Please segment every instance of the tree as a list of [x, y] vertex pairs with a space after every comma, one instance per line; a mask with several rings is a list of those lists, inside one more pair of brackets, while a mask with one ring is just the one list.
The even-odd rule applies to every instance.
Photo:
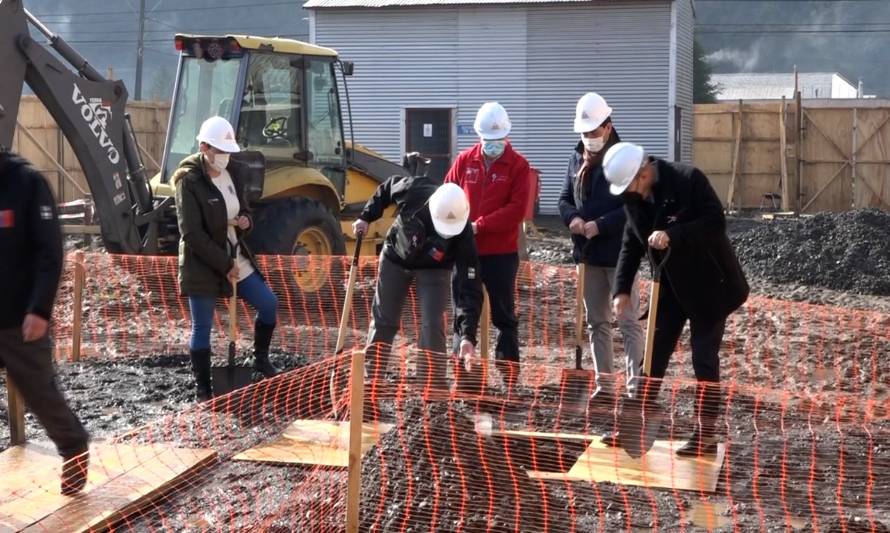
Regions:
[[693, 51], [693, 93], [694, 103], [712, 103], [716, 101], [716, 96], [719, 89], [718, 85], [711, 81], [712, 68], [705, 55], [705, 51], [699, 42], [695, 37]]

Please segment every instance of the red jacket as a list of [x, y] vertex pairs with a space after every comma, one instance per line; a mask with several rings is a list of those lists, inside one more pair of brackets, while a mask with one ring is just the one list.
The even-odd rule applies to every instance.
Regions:
[[460, 153], [445, 178], [445, 182], [457, 183], [466, 193], [470, 203], [470, 221], [475, 223], [477, 228], [476, 241], [479, 255], [488, 255], [514, 253], [518, 252], [518, 232], [523, 219], [531, 190], [529, 174], [530, 170], [528, 161], [508, 143], [504, 152], [486, 172], [484, 158], [481, 152], [481, 146], [478, 142], [472, 147]]

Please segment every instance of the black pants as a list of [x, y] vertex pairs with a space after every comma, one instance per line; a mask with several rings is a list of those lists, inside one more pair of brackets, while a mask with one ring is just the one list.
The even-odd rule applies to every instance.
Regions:
[[80, 421], [70, 408], [56, 383], [56, 377], [52, 357], [52, 346], [48, 336], [35, 342], [25, 343], [22, 338], [21, 328], [0, 329], [0, 361], [6, 367], [8, 376], [15, 382], [27, 406], [36, 416], [45, 429], [48, 436], [55, 444], [60, 455], [70, 457], [86, 451], [88, 447], [88, 435]]
[[696, 395], [696, 411], [712, 420], [719, 414], [720, 400], [720, 387], [715, 384], [720, 382], [720, 369], [719, 352], [726, 324], [726, 316], [710, 321], [690, 319], [682, 309], [670, 285], [662, 283], [656, 321], [656, 329], [653, 348], [651, 377], [663, 378], [684, 326], [690, 320], [692, 359], [695, 376], [700, 383]]
[[[518, 253], [479, 256], [481, 279], [489, 297], [492, 323], [499, 330], [495, 349], [495, 359], [519, 362], [518, 321], [515, 314], [515, 305], [514, 301], [515, 285], [519, 264]], [[456, 292], [459, 288], [459, 283], [453, 283], [454, 301], [458, 301], [459, 296]], [[460, 344], [458, 338], [455, 345]]]
[[[666, 284], [662, 286], [656, 320], [656, 330], [654, 340], [651, 377], [663, 378], [683, 328], [689, 318], [681, 308], [671, 288]], [[711, 321], [690, 320], [690, 325], [692, 352], [692, 361], [696, 379], [700, 381], [720, 382], [719, 359], [719, 351], [725, 329], [726, 317]]]

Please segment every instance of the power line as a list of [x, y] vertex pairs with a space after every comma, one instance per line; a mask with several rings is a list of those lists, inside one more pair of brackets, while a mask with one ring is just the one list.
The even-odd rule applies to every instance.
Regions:
[[[167, 8], [154, 10], [154, 13], [192, 12], [197, 11], [218, 11], [224, 9], [254, 8], [259, 7], [286, 6], [296, 7], [297, 4], [293, 0], [289, 1], [265, 2], [240, 4], [222, 5], [215, 5], [199, 7]], [[55, 13], [33, 14], [38, 18], [52, 18], [61, 17], [84, 16], [114, 15], [125, 14], [134, 14], [130, 11], [101, 11], [97, 12], [81, 12]]]

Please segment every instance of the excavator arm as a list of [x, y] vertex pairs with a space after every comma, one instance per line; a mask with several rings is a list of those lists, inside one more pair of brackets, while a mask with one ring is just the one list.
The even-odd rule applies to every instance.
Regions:
[[[99, 218], [102, 236], [106, 249], [111, 253], [144, 254], [157, 253], [159, 223], [171, 199], [155, 204], [149, 188], [145, 170], [134, 133], [125, 110], [128, 94], [122, 82], [107, 80], [61, 38], [54, 34], [24, 8], [21, 0], [0, 0], [0, 63], [4, 70], [4, 79], [0, 87], [0, 104], [6, 113], [0, 113], [0, 147], [10, 147], [17, 123], [17, 115], [23, 84], [27, 83], [48, 110], [69, 142], [85, 174]], [[29, 35], [29, 24], [49, 39], [49, 44], [70, 66], [63, 64], [44, 46]]]

